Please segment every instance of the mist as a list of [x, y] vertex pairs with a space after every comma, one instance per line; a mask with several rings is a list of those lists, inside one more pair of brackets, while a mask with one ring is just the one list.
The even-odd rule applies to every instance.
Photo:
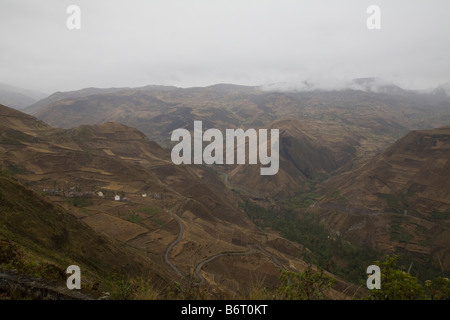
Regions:
[[[261, 86], [267, 88], [276, 86], [299, 90], [310, 87], [338, 90], [356, 78], [375, 77], [411, 89], [431, 88], [449, 82], [450, 64], [449, 18], [450, 2], [445, 0], [423, 1], [400, 0], [394, 1], [367, 1], [363, 0], [333, 1], [246, 0], [232, 1], [166, 1], [78, 1], [52, 0], [41, 2], [30, 0], [3, 0], [0, 5], [0, 82], [43, 92], [67, 91], [90, 87], [137, 87], [152, 84], [188, 87], [227, 83]], [[379, 5], [381, 30], [370, 30], [367, 26], [367, 7], [373, 4]], [[80, 30], [68, 30], [66, 23], [69, 16], [66, 10], [72, 3], [80, 7]]]

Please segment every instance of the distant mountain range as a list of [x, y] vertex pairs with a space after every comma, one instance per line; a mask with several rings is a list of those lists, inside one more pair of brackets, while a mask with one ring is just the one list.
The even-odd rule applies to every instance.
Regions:
[[17, 109], [23, 109], [28, 106], [46, 97], [47, 94], [31, 90], [21, 88], [0, 83], [0, 104], [7, 105]]

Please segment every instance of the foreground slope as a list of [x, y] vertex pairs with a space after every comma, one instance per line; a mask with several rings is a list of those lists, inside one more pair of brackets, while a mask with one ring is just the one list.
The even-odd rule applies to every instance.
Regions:
[[[148, 258], [127, 247], [100, 235], [91, 228], [68, 211], [57, 205], [52, 204], [34, 192], [26, 188], [14, 179], [1, 174], [0, 179], [0, 239], [2, 243], [2, 259], [7, 258], [7, 250], [13, 244], [26, 254], [25, 259], [31, 267], [40, 263], [48, 266], [55, 265], [54, 270], [60, 270], [59, 280], [64, 279], [66, 268], [71, 265], [78, 265], [82, 271], [82, 288], [92, 288], [95, 283], [105, 284], [106, 280], [114, 273], [125, 273], [131, 276], [145, 276], [153, 274], [163, 280], [164, 274]], [[9, 261], [16, 268], [19, 261]], [[101, 294], [100, 292], [90, 292], [95, 297]], [[65, 286], [65, 282], [61, 280], [61, 286]], [[98, 289], [105, 290], [104, 286]], [[4, 263], [8, 261], [0, 261]]]

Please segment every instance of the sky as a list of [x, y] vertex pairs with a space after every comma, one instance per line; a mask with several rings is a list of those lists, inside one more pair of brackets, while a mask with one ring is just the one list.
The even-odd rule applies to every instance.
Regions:
[[[424, 89], [434, 87], [450, 81], [450, 1], [446, 0], [238, 0], [69, 0], [0, 0], [0, 82], [47, 93], [74, 90], [89, 87], [136, 87], [148, 85], [172, 85], [180, 87], [205, 86], [221, 83], [248, 85], [266, 85], [283, 84], [291, 87], [300, 86], [307, 81], [323, 88], [336, 88], [354, 78], [375, 77], [390, 81], [410, 89]], [[72, 4], [80, 8], [80, 29], [69, 29], [66, 22], [74, 17], [66, 10]], [[367, 12], [369, 5], [378, 5], [380, 29], [368, 29], [367, 20], [374, 18], [373, 11]]]

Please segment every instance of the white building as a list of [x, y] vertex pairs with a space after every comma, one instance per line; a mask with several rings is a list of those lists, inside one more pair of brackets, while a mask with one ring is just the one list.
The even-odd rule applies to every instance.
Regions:
[[120, 201], [120, 196], [119, 195], [115, 195], [115, 199], [114, 197], [115, 201]]

